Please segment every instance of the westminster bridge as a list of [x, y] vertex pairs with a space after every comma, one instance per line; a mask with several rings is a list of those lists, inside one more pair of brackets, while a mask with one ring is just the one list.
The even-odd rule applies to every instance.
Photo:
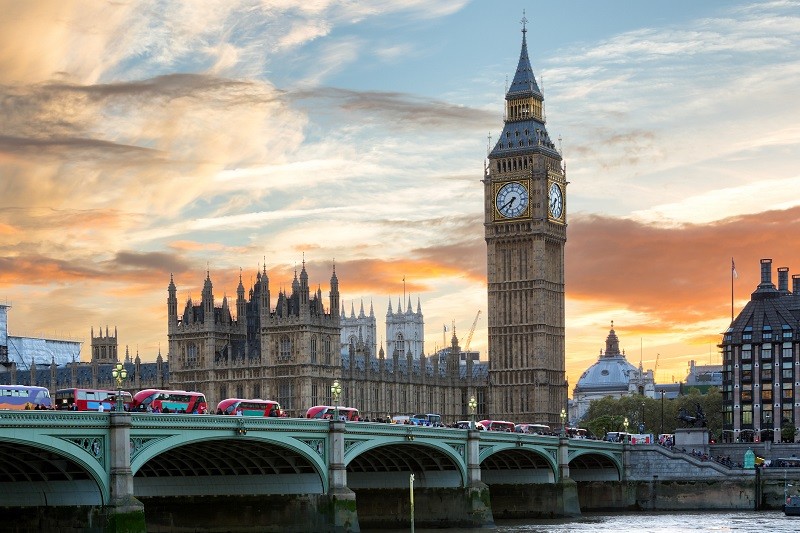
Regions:
[[594, 440], [378, 423], [206, 415], [111, 412], [0, 411], [0, 521], [19, 524], [18, 531], [73, 527], [102, 531], [168, 531], [177, 524], [190, 530], [247, 529], [282, 531], [357, 531], [362, 527], [405, 527], [413, 514], [419, 526], [491, 527], [495, 517], [574, 516], [581, 514], [577, 486], [596, 487], [587, 499], [607, 498], [609, 482], [621, 482], [633, 472], [628, 464], [636, 447]]

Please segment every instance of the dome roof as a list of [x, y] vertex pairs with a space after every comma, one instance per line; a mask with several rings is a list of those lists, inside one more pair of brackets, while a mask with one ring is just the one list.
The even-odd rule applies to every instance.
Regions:
[[583, 373], [574, 390], [576, 392], [603, 391], [615, 391], [626, 392], [632, 377], [636, 375], [638, 371], [636, 367], [627, 361], [624, 354], [619, 351], [619, 341], [613, 328], [613, 321], [612, 327], [606, 340], [606, 348], [605, 353], [601, 352], [597, 362], [591, 366]]

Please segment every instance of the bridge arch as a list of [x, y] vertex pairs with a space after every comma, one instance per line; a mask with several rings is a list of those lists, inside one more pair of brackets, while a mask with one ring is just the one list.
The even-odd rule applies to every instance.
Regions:
[[[135, 455], [131, 466], [134, 478], [134, 495], [138, 497], [169, 495], [214, 495], [269, 494], [324, 494], [328, 489], [327, 467], [323, 457], [326, 450], [325, 439], [308, 442], [278, 433], [258, 432], [242, 435], [233, 435], [228, 431], [204, 432], [187, 440], [185, 432], [152, 439]], [[213, 483], [196, 483], [197, 477], [213, 479]]]
[[569, 457], [569, 477], [575, 481], [621, 481], [623, 468], [621, 458], [612, 453], [605, 453], [601, 451], [583, 450], [577, 450]]
[[359, 442], [346, 450], [344, 462], [347, 470], [347, 484], [351, 489], [380, 488], [405, 488], [409, 486], [409, 474], [415, 474], [415, 487], [422, 488], [465, 487], [467, 483], [467, 473], [463, 444], [458, 448], [435, 440], [416, 437], [416, 440], [408, 440], [405, 435]]
[[482, 447], [479, 455], [481, 470], [481, 480], [488, 485], [499, 484], [554, 483], [558, 476], [558, 467], [555, 448], [551, 449], [536, 445], [527, 444], [518, 442], [495, 442], [490, 446]]
[[106, 471], [109, 454], [107, 442], [102, 436], [67, 439], [52, 435], [39, 433], [33, 438], [0, 438], [0, 489], [3, 493], [3, 505], [8, 507], [53, 506], [74, 506], [78, 505], [97, 506], [105, 505], [110, 499], [110, 489], [107, 483], [108, 475]]

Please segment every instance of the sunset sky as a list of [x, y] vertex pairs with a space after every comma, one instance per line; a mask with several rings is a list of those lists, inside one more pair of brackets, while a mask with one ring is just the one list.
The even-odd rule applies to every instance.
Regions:
[[486, 269], [481, 178], [488, 145], [502, 129], [504, 91], [519, 59], [523, 10], [527, 19], [529, 57], [545, 98], [548, 133], [560, 142], [567, 168], [566, 359], [570, 390], [603, 347], [612, 320], [630, 361], [657, 370], [656, 381], [683, 380], [690, 360], [718, 363], [717, 345], [731, 318], [731, 258], [737, 266], [734, 309], [738, 314], [759, 282], [759, 259], [800, 271], [800, 1], [553, 1], [382, 0], [350, 2], [328, 0], [198, 1], [0, 1], [0, 302], [9, 303], [9, 334], [79, 338], [85, 342], [81, 358], [88, 360], [90, 327], [118, 327], [120, 344], [149, 362], [166, 349], [166, 297], [170, 274], [174, 274], [181, 308], [190, 295], [197, 299], [208, 269], [217, 299], [234, 298], [240, 270], [247, 287], [265, 261], [273, 293], [289, 286], [304, 257], [312, 286], [327, 295], [334, 260], [345, 307], [374, 304], [380, 334], [389, 300], [420, 299], [426, 322], [426, 352], [441, 347], [443, 325], [454, 322], [461, 339], [482, 310], [471, 346], [486, 358]]

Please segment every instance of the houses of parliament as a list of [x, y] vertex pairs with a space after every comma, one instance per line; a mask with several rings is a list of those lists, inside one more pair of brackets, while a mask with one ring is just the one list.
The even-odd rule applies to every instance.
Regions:
[[[382, 418], [394, 413], [437, 412], [449, 423], [469, 416], [468, 403], [473, 396], [477, 401], [476, 416], [483, 418], [558, 424], [567, 399], [564, 333], [564, 247], [566, 240], [566, 177], [561, 157], [545, 128], [544, 98], [530, 65], [524, 23], [519, 61], [506, 95], [502, 133], [488, 156], [480, 182], [484, 193], [484, 238], [487, 244], [488, 328], [488, 363], [462, 357], [458, 339], [453, 331], [449, 348], [426, 356], [421, 305], [399, 301], [395, 311], [390, 302], [386, 317], [386, 349], [376, 342], [375, 312], [345, 315], [336, 268], [332, 265], [327, 296], [310, 288], [305, 262], [291, 283], [291, 290], [272, 289], [266, 264], [246, 290], [240, 276], [235, 300], [216, 300], [210, 272], [206, 274], [200, 301], [178, 302], [176, 281], [171, 275], [167, 290], [167, 359], [159, 353], [155, 363], [146, 363], [127, 352], [123, 360], [129, 371], [126, 389], [167, 388], [205, 392], [210, 406], [227, 397], [276, 399], [292, 416], [303, 416], [309, 406], [332, 403], [331, 383], [338, 379], [343, 387], [339, 404], [357, 407], [364, 418]], [[71, 387], [115, 388], [110, 369], [119, 359], [116, 333], [92, 330], [91, 362], [22, 370], [5, 360], [0, 382], [44, 385], [52, 389]]]

